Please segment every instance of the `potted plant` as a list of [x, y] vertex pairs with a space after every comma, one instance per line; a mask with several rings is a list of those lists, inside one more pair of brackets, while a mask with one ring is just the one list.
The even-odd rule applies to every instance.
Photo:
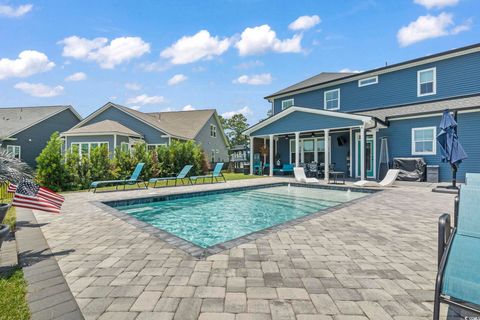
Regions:
[[[8, 183], [13, 183], [17, 184], [20, 182], [21, 178], [25, 176], [32, 179], [32, 169], [25, 163], [16, 158], [5, 149], [0, 148], [0, 186], [8, 186]], [[1, 224], [3, 221], [10, 207], [10, 203], [7, 202], [6, 188], [4, 189], [0, 189], [0, 246], [4, 239], [8, 236], [9, 232], [9, 226], [7, 225]]]

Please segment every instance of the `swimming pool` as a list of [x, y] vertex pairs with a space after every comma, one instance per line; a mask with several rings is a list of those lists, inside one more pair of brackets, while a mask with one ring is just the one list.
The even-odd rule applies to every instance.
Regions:
[[293, 186], [285, 185], [201, 195], [194, 195], [170, 200], [115, 206], [116, 209], [154, 227], [162, 230], [202, 248], [207, 248], [274, 226], [330, 208], [368, 195], [368, 193]]

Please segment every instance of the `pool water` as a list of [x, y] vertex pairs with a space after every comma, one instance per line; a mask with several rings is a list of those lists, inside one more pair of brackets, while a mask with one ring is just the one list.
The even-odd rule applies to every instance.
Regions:
[[248, 234], [329, 208], [367, 195], [366, 193], [313, 188], [282, 186], [270, 187], [198, 196], [171, 200], [116, 207], [117, 209], [153, 226], [163, 230], [203, 248], [207, 248]]

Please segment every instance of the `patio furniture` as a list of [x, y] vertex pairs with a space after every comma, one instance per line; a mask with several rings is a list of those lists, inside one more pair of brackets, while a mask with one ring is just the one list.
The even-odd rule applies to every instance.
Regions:
[[205, 179], [210, 178], [211, 178], [211, 182], [212, 184], [215, 178], [216, 183], [217, 181], [218, 183], [218, 179], [221, 178], [226, 182], [226, 180], [222, 172], [221, 171], [223, 168], [224, 163], [217, 163], [212, 173], [212, 174], [207, 175], [193, 176], [190, 177], [190, 180], [196, 184], [199, 179], [203, 179], [203, 182], [205, 182]]
[[318, 178], [319, 176], [319, 171], [317, 163], [314, 162], [312, 163], [307, 164], [308, 171], [307, 175], [310, 177], [313, 177]]
[[140, 183], [144, 183], [145, 189], [148, 189], [148, 183], [139, 178], [139, 177], [144, 166], [144, 163], [138, 163], [135, 169], [130, 177], [120, 180], [113, 180], [95, 181], [90, 184], [89, 191], [93, 188], [94, 188], [94, 193], [96, 193], [97, 188], [103, 185], [115, 185], [117, 191], [119, 186], [123, 185], [123, 190], [125, 190], [127, 185], [137, 184], [137, 185], [139, 189], [141, 188]]
[[478, 173], [466, 173], [465, 184], [466, 184], [470, 186], [476, 185], [474, 186], [480, 186], [480, 174]]
[[258, 162], [253, 165], [253, 174], [256, 175], [262, 175], [263, 173], [263, 167], [262, 162]]
[[290, 174], [292, 174], [294, 168], [292, 164], [282, 164], [284, 165], [280, 168], [274, 168], [273, 170], [274, 174], [277, 173], [279, 173], [283, 175]]
[[188, 179], [187, 181], [191, 184], [192, 184], [191, 180], [187, 177], [188, 173], [189, 173], [193, 166], [194, 165], [185, 165], [182, 169], [177, 176], [158, 178], [152, 178], [148, 181], [151, 183], [154, 183], [154, 188], [156, 188], [156, 186], [157, 182], [164, 181], [166, 182], [165, 187], [169, 186], [168, 185], [168, 181], [170, 181], [174, 180], [175, 182], [175, 186], [177, 185], [177, 181], [180, 180], [183, 185], [183, 181], [186, 177]]
[[354, 183], [355, 186], [364, 187], [390, 187], [393, 185], [397, 178], [400, 172], [400, 170], [396, 169], [389, 169], [387, 173], [383, 180], [379, 182], [373, 181], [364, 180], [358, 181]]
[[439, 218], [438, 233], [438, 270], [435, 289], [434, 312], [434, 320], [439, 320], [440, 304], [442, 302], [476, 313], [480, 313], [480, 274], [477, 269], [480, 264], [480, 256], [477, 251], [480, 246], [480, 217], [478, 210], [480, 206], [480, 187], [470, 186], [462, 186], [460, 190], [460, 198], [458, 210], [458, 219], [457, 227], [451, 227], [449, 214], [444, 214]]
[[295, 178], [297, 182], [305, 183], [309, 184], [310, 183], [319, 183], [319, 180], [315, 178], [307, 178], [305, 174], [304, 168], [300, 167], [296, 167], [293, 169]]
[[333, 176], [333, 182], [334, 184], [338, 184], [339, 178], [342, 178], [343, 181], [342, 184], [345, 184], [345, 172], [341, 171], [330, 171], [329, 174], [328, 178], [328, 182], [329, 184], [332, 179]]

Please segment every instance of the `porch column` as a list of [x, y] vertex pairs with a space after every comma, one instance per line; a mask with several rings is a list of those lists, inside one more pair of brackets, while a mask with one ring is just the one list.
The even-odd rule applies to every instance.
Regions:
[[269, 158], [270, 162], [269, 167], [269, 175], [272, 176], [273, 176], [274, 161], [273, 157], [274, 157], [274, 136], [275, 135], [271, 134], [269, 136], [270, 141], [269, 152]]
[[353, 130], [351, 127], [349, 130], [349, 148], [350, 146], [349, 155], [350, 153], [349, 160], [349, 176], [352, 177], [353, 177], [353, 139]]
[[[265, 166], [266, 162], [266, 154], [264, 154], [263, 157], [263, 166]], [[264, 136], [263, 143], [263, 147], [266, 148], [266, 139]]]
[[366, 180], [365, 163], [365, 153], [366, 155], [365, 149], [366, 145], [365, 140], [366, 137], [365, 132], [365, 126], [361, 126], [360, 129], [360, 139], [361, 143], [360, 158], [360, 172], [361, 172], [360, 176], [361, 180]]
[[324, 180], [328, 182], [329, 174], [330, 154], [330, 148], [329, 133], [329, 129], [324, 129], [324, 144], [325, 150], [324, 155], [325, 159], [324, 170], [325, 175]]
[[254, 150], [254, 137], [250, 137], [250, 175], [253, 175], [253, 168]]
[[300, 154], [299, 149], [300, 151], [300, 132], [295, 132], [295, 167], [299, 167]]

